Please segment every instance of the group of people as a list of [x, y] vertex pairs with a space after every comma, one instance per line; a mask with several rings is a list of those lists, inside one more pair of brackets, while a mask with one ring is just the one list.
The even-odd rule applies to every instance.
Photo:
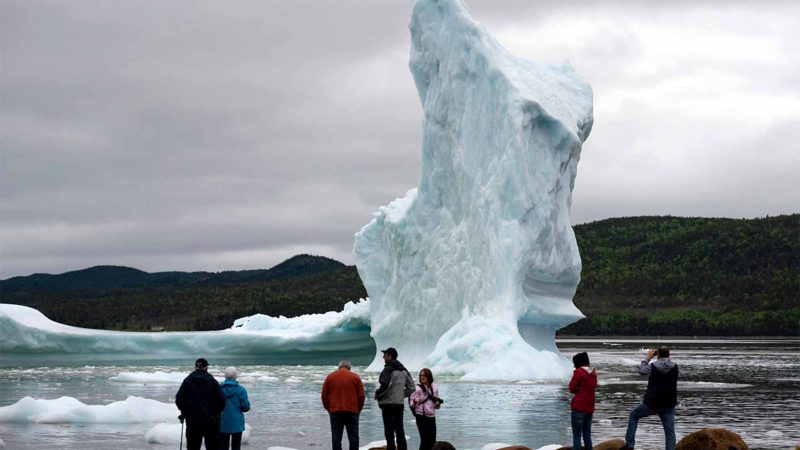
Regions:
[[[406, 399], [416, 422], [420, 437], [419, 450], [431, 450], [436, 441], [436, 430], [435, 413], [443, 403], [430, 369], [424, 368], [418, 374], [419, 383], [415, 384], [408, 370], [397, 360], [398, 354], [395, 348], [390, 347], [382, 351], [385, 365], [379, 377], [379, 386], [374, 395], [381, 412], [387, 446], [387, 450], [407, 450], [407, 444], [404, 427], [404, 415]], [[349, 361], [344, 360], [339, 363], [338, 369], [329, 374], [324, 381], [321, 393], [322, 404], [330, 415], [332, 450], [341, 450], [343, 434], [346, 429], [350, 450], [357, 450], [359, 446], [358, 422], [360, 413], [364, 406], [366, 396], [362, 382], [359, 376], [353, 372]]]
[[[677, 383], [679, 372], [677, 364], [670, 360], [670, 349], [664, 345], [655, 350], [649, 350], [645, 358], [638, 367], [639, 374], [648, 376], [648, 382], [642, 403], [630, 412], [625, 437], [625, 445], [619, 450], [633, 450], [639, 419], [658, 414], [665, 434], [665, 450], [674, 450], [676, 445], [675, 426], [675, 407], [677, 403]], [[595, 392], [597, 384], [597, 372], [590, 364], [587, 352], [580, 352], [573, 357], [574, 371], [568, 387], [573, 396], [571, 403], [571, 422], [573, 437], [573, 449], [581, 450], [581, 440], [583, 440], [585, 450], [592, 450], [591, 424], [595, 406]], [[654, 357], [658, 359], [651, 363]]]
[[[199, 450], [204, 439], [207, 450], [226, 449], [240, 450], [242, 434], [245, 428], [243, 413], [251, 409], [246, 389], [237, 383], [238, 372], [232, 367], [225, 369], [225, 380], [221, 385], [208, 372], [208, 362], [202, 358], [196, 360], [195, 369], [183, 382], [176, 396], [176, 404], [181, 412], [179, 419], [186, 422], [187, 449]], [[379, 386], [374, 395], [380, 408], [388, 450], [407, 450], [403, 416], [406, 408], [406, 397], [420, 435], [420, 450], [431, 450], [436, 441], [436, 411], [443, 404], [431, 370], [424, 367], [418, 374], [419, 383], [415, 384], [409, 372], [398, 360], [397, 349], [390, 347], [382, 351], [385, 365], [379, 377]], [[658, 414], [664, 430], [666, 450], [675, 450], [675, 408], [677, 401], [678, 366], [670, 358], [670, 348], [662, 346], [655, 350], [649, 350], [638, 368], [638, 373], [649, 377], [642, 403], [630, 412], [625, 438], [625, 445], [619, 450], [633, 450], [639, 419]], [[341, 450], [343, 436], [346, 430], [350, 450], [359, 449], [359, 416], [365, 404], [366, 396], [361, 378], [353, 370], [350, 361], [342, 360], [336, 369], [327, 376], [321, 390], [322, 405], [329, 414], [332, 450]], [[574, 396], [571, 401], [571, 423], [573, 435], [573, 449], [580, 450], [582, 440], [585, 450], [592, 450], [591, 424], [595, 406], [595, 394], [597, 383], [597, 371], [591, 366], [587, 352], [580, 352], [573, 357], [574, 370], [568, 389]]]
[[[239, 450], [245, 425], [243, 413], [251, 409], [246, 389], [237, 383], [238, 371], [232, 367], [225, 369], [225, 381], [220, 385], [214, 377], [208, 373], [208, 361], [201, 357], [195, 364], [195, 370], [184, 379], [176, 396], [176, 404], [181, 412], [179, 420], [186, 425], [187, 450], [199, 450], [204, 441], [206, 450]], [[436, 441], [436, 429], [435, 414], [443, 402], [430, 369], [422, 369], [419, 374], [419, 385], [414, 383], [407, 369], [397, 360], [398, 352], [392, 347], [382, 350], [385, 366], [379, 377], [379, 386], [374, 395], [381, 410], [388, 450], [407, 450], [403, 418], [406, 397], [420, 433], [420, 450], [431, 450]], [[360, 377], [353, 371], [350, 361], [342, 360], [335, 371], [331, 372], [324, 381], [321, 393], [322, 403], [330, 417], [332, 449], [341, 450], [343, 435], [346, 429], [350, 450], [357, 450], [359, 446], [359, 416], [365, 404], [365, 391]]]
[[242, 435], [245, 429], [244, 413], [251, 409], [246, 389], [237, 382], [238, 372], [234, 367], [229, 367], [224, 371], [225, 381], [220, 385], [215, 378], [208, 373], [208, 361], [200, 357], [195, 363], [195, 370], [184, 379], [175, 397], [176, 404], [181, 413], [179, 420], [186, 425], [187, 449], [192, 450], [199, 450], [203, 441], [207, 450], [229, 449], [240, 450]]

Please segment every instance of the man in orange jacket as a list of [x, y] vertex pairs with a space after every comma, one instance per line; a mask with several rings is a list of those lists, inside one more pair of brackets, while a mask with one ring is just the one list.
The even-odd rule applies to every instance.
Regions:
[[359, 415], [365, 403], [365, 391], [360, 377], [352, 371], [350, 362], [344, 359], [338, 364], [338, 369], [330, 373], [324, 381], [321, 393], [321, 398], [324, 408], [329, 412], [330, 418], [333, 450], [342, 450], [341, 442], [346, 427], [349, 444], [349, 450], [359, 450], [359, 434], [358, 429]]

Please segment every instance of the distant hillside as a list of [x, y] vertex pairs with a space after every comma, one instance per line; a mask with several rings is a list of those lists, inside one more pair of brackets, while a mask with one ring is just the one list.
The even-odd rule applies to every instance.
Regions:
[[[637, 217], [610, 219], [574, 227], [583, 262], [582, 278], [574, 300], [587, 318], [560, 331], [559, 335], [711, 335], [744, 336], [767, 335], [800, 336], [800, 214], [748, 220], [733, 219], [662, 217]], [[367, 296], [355, 268], [321, 256], [298, 255], [270, 269], [214, 273], [202, 272], [171, 272], [149, 273], [125, 267], [100, 266], [59, 275], [33, 275], [0, 281], [0, 301], [33, 306], [55, 321], [83, 327], [134, 330], [163, 329], [172, 330], [206, 330], [228, 328], [235, 319], [257, 313], [290, 316], [341, 309], [344, 303]]]
[[635, 217], [604, 220], [574, 227], [583, 263], [582, 278], [574, 302], [588, 318], [561, 331], [562, 334], [615, 335], [647, 334], [652, 335], [800, 335], [800, 213], [760, 219], [736, 219], [657, 217]]
[[0, 297], [4, 303], [21, 304], [37, 308], [54, 321], [77, 326], [106, 329], [133, 330], [165, 329], [170, 330], [210, 330], [230, 327], [235, 319], [257, 313], [291, 316], [341, 309], [343, 303], [367, 296], [355, 269], [330, 258], [299, 254], [267, 270], [228, 271], [219, 273], [199, 272], [169, 272], [149, 273], [130, 268], [114, 266], [99, 266], [58, 275], [37, 275], [11, 278], [0, 282]]
[[164, 272], [150, 273], [132, 268], [120, 266], [97, 266], [56, 275], [42, 274], [15, 277], [0, 281], [0, 294], [5, 295], [23, 291], [63, 291], [72, 290], [177, 287], [203, 285], [207, 286], [246, 283], [317, 274], [345, 267], [342, 263], [326, 257], [306, 255], [297, 255], [269, 269], [219, 272]]

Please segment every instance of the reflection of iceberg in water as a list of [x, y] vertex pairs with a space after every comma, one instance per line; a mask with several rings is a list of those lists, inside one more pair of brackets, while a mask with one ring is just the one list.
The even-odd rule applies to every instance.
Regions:
[[236, 320], [233, 327], [226, 330], [206, 332], [124, 332], [84, 329], [53, 322], [35, 309], [17, 305], [0, 304], [0, 351], [4, 365], [10, 363], [13, 357], [68, 355], [74, 360], [131, 359], [161, 359], [194, 357], [198, 354], [245, 358], [252, 363], [294, 363], [329, 362], [333, 359], [345, 357], [357, 360], [374, 355], [375, 347], [370, 335], [368, 301], [346, 304], [342, 312], [331, 312], [290, 318], [256, 315]]

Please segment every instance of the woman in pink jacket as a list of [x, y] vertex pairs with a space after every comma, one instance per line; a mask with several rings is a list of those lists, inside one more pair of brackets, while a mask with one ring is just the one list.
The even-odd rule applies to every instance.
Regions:
[[419, 374], [419, 381], [414, 392], [409, 396], [409, 402], [415, 417], [421, 440], [419, 450], [431, 450], [436, 441], [436, 431], [435, 412], [441, 405], [443, 401], [439, 397], [438, 387], [433, 384], [434, 379], [432, 373], [429, 368], [423, 368]]

